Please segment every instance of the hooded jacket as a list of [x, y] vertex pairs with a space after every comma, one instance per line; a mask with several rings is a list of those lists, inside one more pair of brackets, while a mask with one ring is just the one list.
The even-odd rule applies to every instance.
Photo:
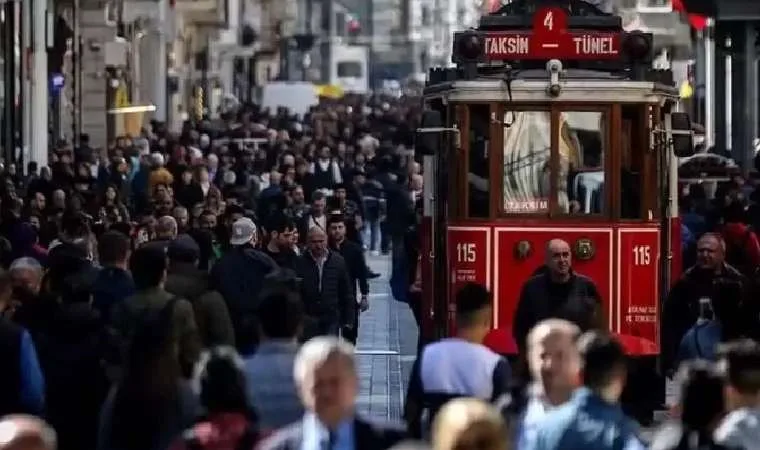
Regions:
[[228, 309], [220, 293], [210, 288], [210, 278], [208, 274], [190, 264], [180, 263], [171, 263], [165, 285], [165, 290], [170, 293], [182, 298], [188, 299], [192, 304], [202, 343], [206, 347], [225, 345], [234, 346], [234, 332]]

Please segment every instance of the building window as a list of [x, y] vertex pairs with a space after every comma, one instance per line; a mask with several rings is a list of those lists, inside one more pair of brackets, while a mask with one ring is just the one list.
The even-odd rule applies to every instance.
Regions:
[[421, 25], [424, 26], [431, 26], [432, 24], [432, 19], [429, 7], [423, 5], [421, 8]]
[[340, 78], [359, 78], [363, 76], [362, 65], [357, 62], [339, 62], [337, 65], [337, 76]]
[[346, 13], [342, 12], [337, 12], [335, 15], [335, 35], [339, 37], [346, 37], [346, 26], [348, 19]]

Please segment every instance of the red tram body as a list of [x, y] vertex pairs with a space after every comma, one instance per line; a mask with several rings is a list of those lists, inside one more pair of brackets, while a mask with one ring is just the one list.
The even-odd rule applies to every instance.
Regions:
[[454, 322], [454, 296], [461, 285], [472, 280], [488, 286], [495, 296], [493, 330], [486, 343], [506, 355], [518, 352], [512, 337], [512, 320], [522, 286], [543, 263], [546, 242], [559, 237], [572, 245], [574, 270], [593, 279], [603, 300], [603, 309], [609, 329], [619, 336], [631, 357], [656, 357], [659, 352], [660, 300], [680, 274], [680, 223], [678, 217], [678, 159], [694, 153], [689, 118], [677, 111], [679, 98], [670, 71], [651, 69], [653, 51], [651, 34], [623, 31], [620, 18], [605, 14], [583, 1], [552, 2], [550, 7], [535, 7], [531, 1], [517, 0], [482, 18], [479, 28], [454, 34], [454, 68], [431, 69], [424, 95], [427, 111], [417, 135], [416, 151], [423, 159], [424, 185], [420, 267], [424, 308], [422, 332], [432, 339], [452, 334]]

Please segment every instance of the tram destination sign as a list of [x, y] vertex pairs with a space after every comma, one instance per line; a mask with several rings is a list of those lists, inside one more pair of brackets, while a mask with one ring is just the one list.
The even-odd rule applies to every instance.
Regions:
[[494, 61], [503, 60], [554, 59], [575, 60], [618, 59], [621, 52], [621, 33], [565, 33], [549, 41], [542, 39], [537, 35], [529, 32], [524, 33], [516, 32], [492, 32], [485, 34], [483, 43], [485, 59]]
[[618, 59], [622, 51], [622, 32], [590, 31], [568, 29], [567, 15], [564, 9], [555, 7], [540, 8], [533, 16], [532, 30], [518, 31], [489, 31], [483, 35], [483, 55], [485, 60], [516, 60], [539, 59], [581, 60]]

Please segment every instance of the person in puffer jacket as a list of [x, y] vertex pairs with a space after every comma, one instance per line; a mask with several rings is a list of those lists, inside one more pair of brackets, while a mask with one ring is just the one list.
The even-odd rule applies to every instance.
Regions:
[[257, 227], [250, 218], [241, 218], [233, 223], [230, 241], [232, 248], [212, 267], [210, 288], [221, 293], [228, 308], [232, 321], [235, 334], [235, 343], [239, 352], [244, 355], [253, 353], [257, 345], [257, 333], [258, 327], [257, 314], [260, 298], [260, 293], [263, 287], [267, 276], [274, 273], [279, 269], [275, 261], [265, 253], [255, 248], [257, 237]]
[[729, 412], [720, 423], [714, 433], [714, 441], [718, 444], [730, 449], [743, 450], [753, 450], [760, 447], [760, 394], [760, 344], [750, 339], [745, 339], [728, 343], [720, 349], [719, 356], [720, 365], [725, 369], [724, 388], [726, 407]]

